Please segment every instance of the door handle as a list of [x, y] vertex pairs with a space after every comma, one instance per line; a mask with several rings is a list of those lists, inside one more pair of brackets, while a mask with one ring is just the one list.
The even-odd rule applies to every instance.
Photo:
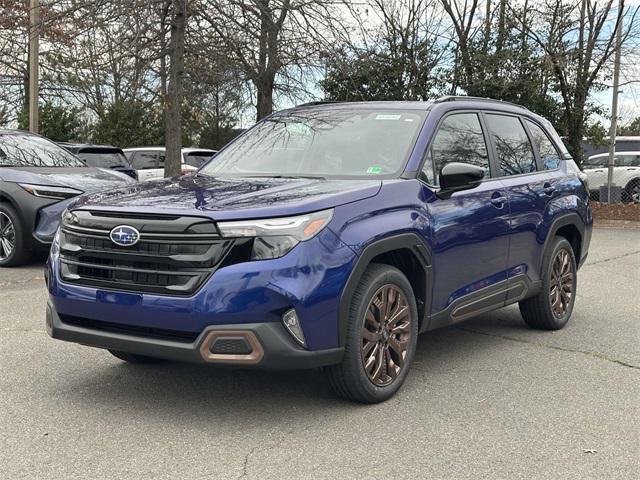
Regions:
[[507, 197], [503, 196], [501, 192], [495, 192], [491, 198], [491, 202], [496, 208], [501, 209], [502, 209], [504, 205], [507, 201]]
[[545, 183], [543, 186], [543, 190], [546, 195], [552, 195], [556, 188], [549, 183]]

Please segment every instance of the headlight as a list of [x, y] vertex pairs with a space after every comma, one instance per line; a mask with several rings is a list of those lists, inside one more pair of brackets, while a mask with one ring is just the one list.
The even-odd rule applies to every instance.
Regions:
[[235, 238], [240, 237], [255, 237], [253, 247], [251, 259], [255, 260], [275, 258], [283, 256], [299, 243], [311, 239], [323, 229], [331, 220], [333, 213], [333, 209], [292, 217], [285, 217], [266, 219], [224, 222], [218, 223], [218, 227], [223, 237]]
[[59, 254], [60, 248], [60, 233], [61, 227], [58, 227], [54, 236], [50, 251], [50, 256], [55, 256]]
[[38, 197], [57, 199], [60, 200], [74, 197], [83, 193], [82, 191], [67, 187], [49, 186], [26, 184], [19, 183], [18, 185], [31, 194]]

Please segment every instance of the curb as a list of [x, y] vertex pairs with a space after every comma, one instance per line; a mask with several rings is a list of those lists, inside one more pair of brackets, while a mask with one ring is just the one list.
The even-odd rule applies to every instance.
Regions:
[[594, 219], [594, 228], [613, 229], [625, 229], [640, 230], [640, 221], [620, 220]]

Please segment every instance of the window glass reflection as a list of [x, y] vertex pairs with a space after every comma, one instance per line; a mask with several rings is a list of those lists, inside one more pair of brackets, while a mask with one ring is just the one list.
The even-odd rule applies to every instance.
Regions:
[[508, 176], [528, 173], [536, 171], [536, 164], [533, 150], [523, 126], [518, 117], [490, 114], [486, 116], [489, 129], [494, 140], [500, 168], [502, 176]]
[[458, 162], [476, 165], [485, 169], [485, 177], [489, 177], [489, 163], [487, 149], [478, 115], [474, 113], [462, 113], [448, 116], [441, 124], [430, 148], [423, 170], [423, 175], [428, 182], [434, 185], [439, 185], [438, 176], [444, 165], [453, 162]]
[[528, 120], [525, 120], [531, 134], [534, 147], [538, 149], [542, 164], [544, 169], [553, 169], [558, 168], [560, 160], [560, 156], [557, 150], [544, 131], [536, 124]]

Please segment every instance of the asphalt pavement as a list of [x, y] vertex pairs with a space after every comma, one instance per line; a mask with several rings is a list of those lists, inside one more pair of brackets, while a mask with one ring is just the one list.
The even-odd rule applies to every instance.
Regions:
[[516, 307], [504, 308], [453, 327], [421, 335], [413, 370], [398, 395], [382, 405], [366, 406], [348, 403], [334, 397], [319, 371], [271, 372], [220, 369], [172, 363], [149, 366], [128, 365], [100, 350], [50, 339], [44, 331], [45, 292], [41, 261], [19, 269], [0, 269], [0, 479], [384, 479], [636, 479], [640, 477], [640, 230], [596, 229], [587, 263], [578, 274], [578, 297], [572, 320], [564, 330], [556, 332], [533, 331], [525, 326]]

